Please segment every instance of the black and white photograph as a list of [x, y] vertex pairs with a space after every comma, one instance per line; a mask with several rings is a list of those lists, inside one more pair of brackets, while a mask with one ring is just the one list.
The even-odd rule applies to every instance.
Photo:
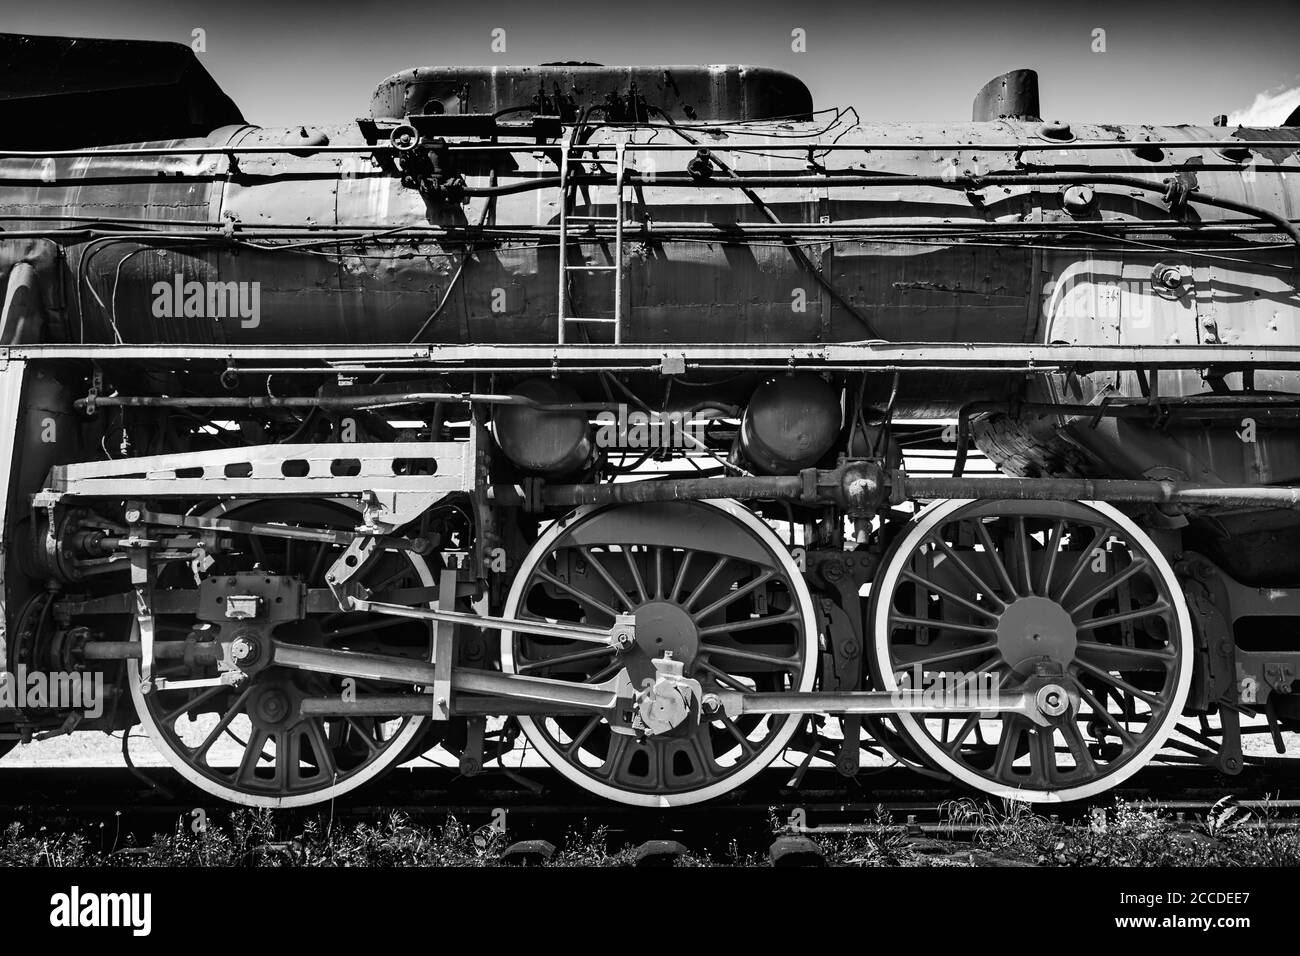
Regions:
[[922, 938], [1080, 939], [1244, 944], [1257, 929], [1282, 933], [1300, 854], [1300, 3], [1283, 2], [600, 2], [358, 3], [46, 0], [0, 13], [0, 903], [7, 931], [65, 942], [331, 943], [392, 929], [389, 946], [503, 940], [508, 932], [586, 934], [597, 912], [623, 913], [622, 945], [725, 945], [731, 934], [786, 926], [811, 948], [841, 933], [873, 946], [873, 924]]

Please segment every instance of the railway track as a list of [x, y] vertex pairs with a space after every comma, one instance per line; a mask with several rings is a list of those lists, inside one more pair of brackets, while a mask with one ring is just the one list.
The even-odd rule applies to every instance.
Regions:
[[[446, 767], [415, 767], [394, 771], [382, 784], [319, 807], [276, 812], [285, 829], [311, 818], [328, 817], [334, 824], [380, 820], [399, 814], [417, 824], [439, 824], [451, 817], [474, 830], [504, 829], [511, 840], [548, 840], [558, 844], [571, 834], [604, 830], [614, 842], [629, 844], [652, 840], [676, 840], [694, 849], [722, 852], [734, 843], [744, 846], [771, 839], [775, 830], [829, 836], [894, 831], [920, 839], [965, 840], [982, 827], [970, 810], [999, 808], [959, 788], [897, 768], [884, 768], [848, 781], [829, 770], [809, 770], [799, 790], [788, 786], [790, 771], [769, 771], [717, 803], [660, 810], [598, 802], [554, 773], [540, 769], [508, 774], [495, 770], [467, 779]], [[20, 820], [54, 829], [95, 829], [102, 822], [142, 840], [194, 818], [196, 809], [216, 823], [228, 821], [234, 808], [214, 805], [208, 797], [164, 769], [76, 768], [0, 768], [0, 821]], [[1039, 807], [1033, 812], [1067, 821], [1085, 819], [1097, 809], [1125, 802], [1160, 810], [1195, 824], [1225, 795], [1255, 814], [1248, 826], [1261, 826], [1266, 812], [1270, 826], [1300, 828], [1300, 800], [1286, 799], [1300, 784], [1300, 761], [1262, 760], [1235, 777], [1198, 767], [1148, 767], [1101, 800]]]

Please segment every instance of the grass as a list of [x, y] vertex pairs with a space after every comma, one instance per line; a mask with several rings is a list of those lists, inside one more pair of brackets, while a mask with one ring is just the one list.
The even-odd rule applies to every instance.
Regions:
[[[846, 836], [810, 834], [829, 865], [871, 867], [1005, 865], [1074, 866], [1300, 866], [1300, 831], [1283, 826], [1267, 808], [1248, 812], [1227, 797], [1207, 814], [1182, 820], [1162, 811], [1126, 803], [1094, 812], [1085, 820], [1058, 821], [1020, 804], [996, 805], [961, 799], [941, 807], [944, 831], [914, 839], [881, 808], [858, 833]], [[0, 866], [185, 867], [482, 867], [503, 865], [502, 853], [515, 836], [484, 827], [473, 829], [450, 817], [442, 825], [417, 824], [397, 812], [379, 820], [341, 825], [325, 817], [292, 820], [269, 811], [235, 810], [222, 823], [181, 819], [174, 828], [139, 843], [104, 824], [60, 829], [14, 821], [0, 831]], [[559, 844], [548, 867], [624, 867], [634, 864], [635, 847], [615, 844], [606, 828], [572, 830]], [[676, 866], [767, 866], [766, 844], [746, 848], [734, 841], [721, 852], [686, 854]], [[773, 815], [773, 834], [784, 827]]]

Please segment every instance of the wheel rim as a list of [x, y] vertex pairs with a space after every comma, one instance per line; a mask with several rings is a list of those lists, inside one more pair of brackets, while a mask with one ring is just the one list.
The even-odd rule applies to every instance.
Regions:
[[[503, 671], [589, 683], [604, 682], [625, 668], [635, 688], [654, 673], [652, 660], [669, 650], [703, 689], [810, 691], [815, 678], [817, 631], [810, 596], [794, 562], [770, 528], [752, 513], [733, 502], [681, 503], [581, 509], [543, 534], [522, 565], [507, 600], [506, 615], [610, 626], [615, 612], [637, 614], [637, 646], [623, 653], [582, 643], [503, 632], [501, 650]], [[568, 779], [606, 798], [633, 805], [668, 807], [705, 801], [741, 785], [778, 756], [798, 726], [799, 717], [744, 716], [734, 720], [721, 714], [682, 734], [636, 738], [612, 730], [602, 717], [519, 718], [527, 738], [546, 761]]]
[[934, 765], [973, 787], [996, 796], [1035, 802], [1061, 802], [1089, 797], [1124, 781], [1153, 758], [1175, 728], [1190, 689], [1192, 659], [1190, 618], [1177, 579], [1159, 549], [1129, 518], [1107, 504], [1094, 502], [977, 502], [939, 501], [920, 512], [892, 551], [872, 593], [873, 669], [877, 685], [889, 690], [915, 685], [916, 669], [996, 675], [1004, 694], [1043, 678], [1063, 684], [1071, 694], [1072, 708], [1042, 728], [1025, 715], [961, 713], [944, 718], [898, 715], [896, 726]]
[[[250, 806], [284, 808], [317, 804], [356, 789], [400, 761], [424, 726], [427, 718], [305, 717], [297, 714], [297, 704], [305, 696], [336, 696], [343, 692], [341, 681], [326, 675], [273, 667], [257, 672], [240, 686], [141, 692], [138, 661], [128, 662], [131, 694], [142, 725], [168, 763], [190, 782], [223, 800]], [[307, 615], [306, 620], [277, 628], [277, 638], [319, 647], [376, 651], [431, 660], [432, 646], [428, 624], [401, 619], [379, 619], [355, 611]], [[270, 573], [301, 575], [308, 587], [322, 587], [330, 565], [342, 552], [342, 547], [243, 534], [233, 536], [240, 555], [230, 567], [214, 566], [213, 573], [230, 573], [251, 559]], [[232, 502], [211, 513], [241, 520], [349, 529], [356, 524], [356, 511], [347, 502]], [[432, 587], [436, 582], [425, 560], [416, 554], [387, 552], [362, 571], [356, 580], [378, 593], [401, 586]], [[159, 616], [155, 622], [161, 638], [184, 638], [194, 620]], [[234, 765], [212, 766], [213, 749], [225, 738], [243, 749]], [[410, 689], [389, 683], [356, 680], [359, 692], [391, 692]], [[155, 676], [182, 678], [184, 663], [157, 662]]]

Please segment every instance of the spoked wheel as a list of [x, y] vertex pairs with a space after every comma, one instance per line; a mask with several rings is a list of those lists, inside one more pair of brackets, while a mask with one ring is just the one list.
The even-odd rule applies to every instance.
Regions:
[[[607, 681], [625, 668], [635, 688], [655, 675], [653, 660], [669, 653], [705, 691], [804, 691], [812, 689], [816, 671], [817, 629], [811, 599], [796, 565], [772, 530], [750, 511], [733, 502], [679, 503], [583, 509], [548, 529], [527, 556], [507, 597], [506, 616], [610, 627], [618, 613], [636, 615], [636, 644], [621, 652], [583, 642], [502, 632], [502, 667], [506, 672], [592, 684]], [[586, 790], [626, 804], [663, 807], [706, 801], [741, 785], [778, 756], [797, 728], [799, 717], [748, 715], [733, 719], [721, 713], [663, 734], [640, 737], [597, 716], [519, 718], [528, 740], [551, 766]]]
[[892, 722], [931, 763], [969, 785], [995, 796], [1035, 802], [1060, 802], [1090, 797], [1123, 781], [1155, 757], [1181, 716], [1192, 677], [1192, 633], [1187, 608], [1173, 571], [1153, 542], [1126, 516], [1102, 502], [937, 501], [918, 514], [887, 560], [872, 592], [873, 677], [884, 689], [961, 686], [972, 692], [992, 674], [1002, 695], [1047, 682], [1066, 688], [1070, 706], [1044, 726], [1019, 713], [955, 713], [943, 718], [901, 714]]
[[[129, 662], [130, 689], [142, 725], [168, 762], [190, 782], [224, 800], [250, 806], [288, 808], [330, 800], [373, 779], [422, 744], [425, 718], [303, 717], [298, 712], [303, 697], [338, 696], [346, 690], [340, 678], [270, 665], [236, 685], [141, 692], [139, 663]], [[334, 609], [276, 626], [275, 639], [325, 649], [354, 650], [430, 661], [433, 644], [428, 623]], [[339, 546], [252, 534], [235, 534], [232, 549], [218, 558], [208, 575], [229, 574], [259, 568], [270, 574], [297, 576], [309, 588], [325, 588], [325, 574], [344, 550]], [[317, 528], [352, 529], [359, 522], [356, 510], [333, 501], [263, 502], [236, 503], [211, 514], [237, 520]], [[354, 578], [372, 591], [377, 601], [395, 589], [433, 587], [435, 580], [423, 557], [409, 552], [385, 552]], [[179, 640], [192, 633], [199, 641], [217, 639], [214, 629], [188, 616], [157, 616], [156, 625], [159, 640]], [[154, 676], [176, 681], [216, 675], [216, 667], [158, 660]], [[357, 680], [355, 689], [362, 693], [395, 693], [411, 689], [388, 682]], [[159, 586], [185, 587], [187, 574], [164, 579]]]

